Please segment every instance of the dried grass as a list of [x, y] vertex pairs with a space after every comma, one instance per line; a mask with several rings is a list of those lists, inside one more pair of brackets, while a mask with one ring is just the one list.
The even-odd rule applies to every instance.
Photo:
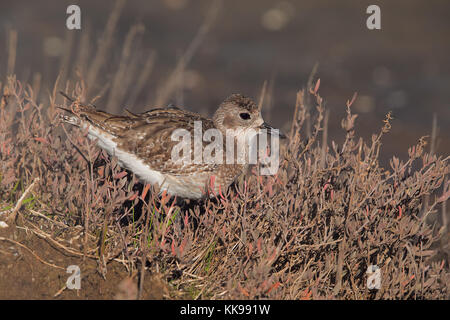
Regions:
[[[426, 153], [424, 138], [408, 150], [410, 159], [402, 161], [394, 157], [388, 170], [378, 165], [382, 137], [391, 129], [389, 114], [381, 129], [368, 143], [357, 137], [354, 131], [355, 115], [350, 111], [353, 100], [347, 102], [347, 117], [341, 122], [347, 137], [342, 145], [328, 144], [326, 134], [321, 136], [325, 112], [318, 91], [318, 84], [308, 92], [299, 91], [289, 142], [283, 149], [281, 168], [276, 176], [259, 176], [256, 167], [216, 199], [188, 203], [170, 198], [165, 194], [159, 197], [153, 188], [139, 184], [135, 176], [119, 167], [115, 159], [108, 156], [86, 138], [86, 133], [74, 128], [64, 132], [56, 114], [46, 111], [56, 106], [35, 104], [32, 86], [24, 86], [11, 76], [4, 86], [0, 109], [0, 200], [3, 212], [20, 205], [19, 219], [29, 230], [71, 255], [98, 260], [98, 271], [106, 278], [110, 261], [121, 262], [131, 275], [139, 271], [142, 276], [149, 270], [163, 275], [172, 288], [171, 298], [185, 297], [207, 299], [446, 299], [449, 280], [448, 261], [438, 257], [432, 246], [440, 235], [427, 221], [428, 216], [437, 214], [439, 206], [445, 203], [450, 194], [450, 185], [447, 181], [449, 170], [449, 159]], [[382, 288], [376, 291], [368, 290], [366, 270], [370, 264], [377, 264], [382, 270]], [[304, 102], [306, 94], [317, 108], [310, 138], [305, 140], [303, 130], [307, 112]], [[424, 213], [424, 195], [431, 195], [432, 202]], [[84, 97], [83, 86], [78, 84], [74, 93]]]

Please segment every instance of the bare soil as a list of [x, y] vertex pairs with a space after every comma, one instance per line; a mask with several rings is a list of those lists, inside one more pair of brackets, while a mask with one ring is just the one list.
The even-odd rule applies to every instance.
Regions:
[[[18, 224], [5, 228], [0, 228], [0, 238], [10, 239], [14, 241], [0, 241], [0, 299], [136, 299], [138, 291], [137, 282], [137, 275], [130, 279], [129, 274], [123, 264], [113, 261], [107, 265], [107, 274], [105, 279], [98, 271], [98, 266], [96, 260], [71, 255], [23, 228]], [[143, 284], [142, 299], [163, 299], [169, 297], [169, 285], [160, 275], [147, 273]], [[65, 288], [67, 279], [71, 274], [65, 272], [69, 265], [76, 265], [80, 267], [81, 273], [81, 286], [80, 290]]]

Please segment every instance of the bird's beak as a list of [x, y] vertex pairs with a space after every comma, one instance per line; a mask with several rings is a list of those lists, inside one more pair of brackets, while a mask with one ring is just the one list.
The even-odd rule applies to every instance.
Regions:
[[[272, 130], [277, 130], [265, 122], [260, 126], [260, 129], [267, 129], [269, 133], [272, 133]], [[279, 138], [284, 139], [286, 138], [286, 134], [285, 136], [280, 130], [278, 130], [279, 136]]]

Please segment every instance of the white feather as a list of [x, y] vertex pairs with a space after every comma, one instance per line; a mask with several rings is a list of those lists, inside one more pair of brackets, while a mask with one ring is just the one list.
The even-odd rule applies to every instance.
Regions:
[[[109, 134], [102, 132], [89, 124], [88, 137], [93, 140], [97, 139], [98, 146], [105, 150], [111, 155], [117, 157], [119, 165], [131, 171], [144, 181], [151, 184], [157, 184], [161, 190], [166, 190], [169, 194], [178, 196], [184, 198], [189, 198], [193, 199], [200, 198], [205, 194], [202, 190], [205, 186], [205, 181], [207, 181], [210, 176], [194, 175], [181, 177], [168, 174], [163, 174], [152, 169], [140, 159], [133, 154], [119, 149], [116, 142], [113, 141], [113, 136]], [[87, 124], [82, 126], [86, 128]]]

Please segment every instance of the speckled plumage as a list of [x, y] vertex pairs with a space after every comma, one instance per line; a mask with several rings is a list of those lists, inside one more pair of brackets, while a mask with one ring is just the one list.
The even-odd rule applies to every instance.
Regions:
[[[227, 129], [232, 129], [236, 143], [242, 143], [246, 137], [246, 133], [250, 128], [255, 130], [268, 127], [262, 119], [260, 111], [256, 104], [249, 98], [238, 94], [234, 94], [223, 101], [215, 113], [213, 119], [209, 119], [198, 114], [179, 109], [175, 107], [157, 108], [139, 114], [129, 113], [125, 116], [119, 116], [100, 111], [91, 106], [87, 106], [74, 102], [70, 109], [63, 108], [72, 115], [63, 117], [63, 121], [84, 128], [88, 128], [88, 136], [92, 139], [97, 139], [97, 144], [111, 155], [116, 156], [120, 165], [132, 171], [142, 180], [147, 183], [158, 184], [161, 190], [166, 190], [170, 194], [185, 198], [197, 199], [206, 196], [208, 189], [211, 196], [228, 187], [246, 168], [247, 164], [207, 163], [197, 163], [181, 164], [173, 161], [171, 155], [172, 148], [179, 142], [171, 139], [173, 131], [180, 128], [190, 131], [193, 140], [194, 121], [201, 121], [203, 132], [212, 128], [220, 129], [224, 136]], [[248, 113], [249, 119], [241, 119], [241, 113]], [[203, 140], [203, 147], [209, 144]]]

